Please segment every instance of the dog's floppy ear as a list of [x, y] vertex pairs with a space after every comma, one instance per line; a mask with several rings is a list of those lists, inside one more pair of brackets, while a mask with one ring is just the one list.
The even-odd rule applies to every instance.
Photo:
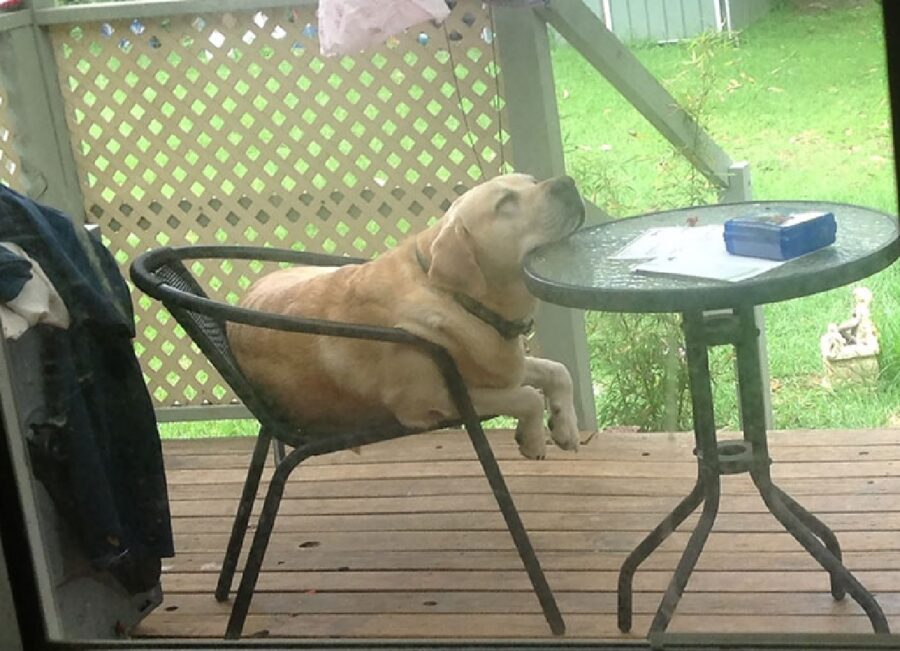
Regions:
[[477, 262], [472, 236], [459, 219], [453, 219], [447, 222], [435, 238], [431, 246], [431, 263], [428, 273], [429, 278], [438, 285], [474, 296], [482, 295], [487, 289], [486, 280]]

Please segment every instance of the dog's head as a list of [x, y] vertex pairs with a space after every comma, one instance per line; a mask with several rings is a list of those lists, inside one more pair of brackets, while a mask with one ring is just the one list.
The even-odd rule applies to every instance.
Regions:
[[429, 275], [436, 283], [476, 295], [482, 293], [490, 283], [499, 284], [513, 282], [521, 278], [523, 261], [527, 253], [541, 245], [567, 236], [583, 223], [585, 212], [583, 201], [571, 177], [563, 176], [539, 182], [529, 175], [510, 174], [496, 177], [466, 192], [453, 203], [442, 220], [430, 250], [432, 261]]

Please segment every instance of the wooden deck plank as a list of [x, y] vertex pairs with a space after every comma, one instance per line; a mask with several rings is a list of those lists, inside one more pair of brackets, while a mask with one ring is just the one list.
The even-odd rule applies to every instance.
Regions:
[[[290, 480], [245, 630], [248, 636], [326, 638], [549, 638], [549, 631], [465, 433], [443, 432], [367, 446], [360, 454], [345, 451], [308, 461]], [[491, 431], [488, 435], [568, 624], [568, 639], [640, 639], [644, 634], [696, 519], [692, 516], [645, 564], [635, 577], [635, 633], [623, 637], [615, 625], [617, 570], [627, 554], [692, 485], [696, 473], [690, 434], [602, 433], [573, 455], [551, 448], [548, 460], [533, 463], [520, 458], [510, 431]], [[721, 513], [670, 628], [671, 632], [869, 632], [868, 621], [853, 601], [834, 602], [829, 593], [827, 576], [767, 512], [747, 476], [724, 477]], [[775, 480], [836, 530], [844, 550], [846, 564], [878, 597], [896, 630], [900, 623], [900, 429], [771, 433]], [[221, 637], [231, 604], [217, 604], [212, 593], [254, 439], [245, 438], [164, 441], [177, 556], [164, 561], [164, 604], [134, 631], [140, 636]]]
[[[449, 531], [507, 531], [506, 525], [499, 512], [458, 512], [381, 514], [360, 513], [331, 515], [309, 514], [296, 515], [280, 514], [277, 521], [278, 531], [286, 533], [352, 532]], [[529, 532], [594, 531], [601, 528], [609, 530], [647, 532], [657, 525], [667, 511], [660, 510], [656, 512], [602, 514], [575, 512], [522, 512], [521, 517]], [[900, 531], [900, 512], [870, 513], [837, 513], [819, 514], [821, 519], [836, 532]], [[750, 533], [783, 532], [783, 526], [769, 513], [719, 513], [713, 531], [720, 533]], [[203, 516], [175, 517], [177, 530], [186, 533], [230, 533], [233, 518], [228, 516]], [[690, 531], [695, 526], [696, 516], [691, 516], [685, 522], [685, 528]]]
[[[776, 450], [799, 446], [819, 449], [836, 446], [859, 446], [896, 445], [898, 440], [898, 428], [882, 428], [859, 431], [837, 430], [776, 430], [769, 432], [768, 440]], [[596, 435], [591, 441], [603, 441], [602, 449], [612, 449], [616, 446], [633, 451], [637, 450], [655, 452], [660, 445], [677, 445], [686, 449], [689, 453], [693, 446], [693, 434], [689, 432], [661, 433], [647, 433], [627, 431], [605, 431]], [[361, 455], [350, 451], [341, 452], [334, 455], [365, 456], [382, 451], [390, 451], [394, 454], [401, 450], [414, 451], [420, 448], [427, 449], [438, 445], [449, 446], [456, 445], [466, 449], [472, 449], [466, 433], [453, 430], [443, 430], [370, 445], [363, 448]], [[226, 454], [237, 451], [250, 453], [256, 437], [249, 437], [173, 439], [165, 441], [166, 452], [173, 455], [190, 454]], [[495, 453], [499, 457], [504, 449], [515, 450], [512, 430], [497, 429], [486, 431]], [[721, 438], [741, 438], [740, 433], [723, 432]], [[579, 454], [586, 451], [586, 446]]]
[[[287, 638], [375, 638], [388, 639], [405, 638], [421, 640], [438, 639], [473, 639], [514, 640], [552, 638], [542, 617], [536, 614], [371, 614], [345, 614], [249, 615], [245, 628], [246, 637]], [[684, 614], [673, 619], [668, 632], [699, 633], [826, 633], [839, 634], [871, 632], [871, 626], [864, 615], [725, 615], [719, 616]], [[642, 639], [647, 632], [652, 617], [648, 615], [635, 615], [633, 634], [616, 634], [616, 617], [611, 614], [574, 614], [566, 617], [567, 629], [565, 639]], [[228, 615], [209, 615], [202, 618], [168, 614], [157, 616], [143, 627], [148, 636], [222, 637]], [[900, 617], [892, 617], [888, 621], [895, 630], [900, 623]]]
[[[488, 551], [356, 550], [350, 558], [345, 552], [305, 549], [302, 553], [273, 549], [266, 557], [266, 571], [342, 571], [347, 568], [359, 571], [376, 570], [465, 570], [480, 571], [521, 569], [522, 564], [516, 552], [511, 550]], [[819, 573], [819, 566], [806, 552], [798, 548], [794, 551], [776, 552], [745, 552], [738, 557], [729, 552], [704, 551], [698, 564], [698, 570], [783, 571], [811, 570]], [[541, 554], [540, 560], [544, 570], [618, 570], [624, 558], [624, 553], [599, 551], [587, 552], [564, 552], [548, 551]], [[219, 572], [224, 551], [212, 552], [181, 553], [163, 563], [165, 571], [176, 573]], [[845, 552], [844, 561], [852, 570], [900, 570], [900, 551]], [[673, 570], [681, 551], [661, 550], [649, 557], [641, 567], [648, 570]]]
[[[343, 452], [311, 458], [304, 464], [309, 465], [335, 465], [435, 461], [461, 461], [474, 459], [474, 452], [469, 441], [454, 441], [454, 443], [423, 445], [407, 448], [370, 446], [362, 448], [359, 453]], [[692, 464], [693, 441], [687, 442], [680, 439], [674, 442], [661, 440], [658, 445], [648, 442], [640, 448], [618, 441], [611, 443], [604, 442], [603, 447], [588, 445], [572, 455], [550, 449], [550, 459], [570, 463], [582, 463], [609, 460], [611, 455], [625, 459], [660, 460]], [[807, 446], [779, 447], [774, 458], [777, 463], [788, 462], [808, 463], [831, 462], [871, 462], [900, 460], [900, 449], [895, 445], [869, 445], [850, 444], [819, 447]], [[237, 449], [226, 453], [218, 449], [191, 448], [167, 459], [169, 469], [174, 469], [244, 468], [250, 449], [249, 445], [244, 449]], [[514, 445], [492, 437], [492, 446], [498, 459], [506, 461], [521, 461], [521, 456]]]
[[[269, 548], [285, 552], [305, 549], [312, 545], [334, 551], [353, 552], [371, 549], [418, 550], [509, 550], [513, 548], [509, 533], [499, 531], [491, 532], [448, 531], [444, 532], [368, 532], [363, 536], [343, 533], [323, 532], [278, 535], [277, 524], [275, 534]], [[537, 552], [556, 551], [599, 551], [629, 552], [644, 538], [644, 532], [621, 532], [604, 530], [595, 532], [531, 532], [531, 538]], [[786, 533], [748, 533], [738, 536], [713, 531], [704, 549], [711, 551], [728, 551], [738, 554], [757, 551], [785, 552], [797, 549], [799, 544]], [[842, 548], [849, 551], [893, 550], [900, 546], [900, 538], [895, 531], [844, 532], [840, 537]], [[176, 549], [182, 552], [207, 552], [224, 550], [227, 543], [227, 534], [182, 534], [176, 531]], [[678, 530], [664, 544], [673, 549], [683, 549], [690, 534], [689, 530]]]
[[[431, 514], [460, 512], [460, 495], [408, 495], [395, 497], [311, 498], [289, 496], [284, 498], [279, 513], [284, 516], [374, 514]], [[516, 505], [521, 513], [568, 513], [592, 515], [635, 514], [640, 513], [663, 514], [672, 509], [680, 499], [676, 496], [578, 496], [516, 492]], [[900, 498], [889, 495], [810, 495], [803, 498], [803, 506], [824, 518], [829, 514], [900, 513]], [[230, 496], [217, 498], [170, 500], [172, 517], [224, 516], [232, 519], [238, 503], [237, 497]], [[729, 495], [722, 505], [721, 513], [736, 514], [757, 514], [768, 513], [759, 495], [740, 495]], [[497, 512], [497, 506], [492, 494], [467, 494], [465, 501], [465, 513]], [[254, 509], [258, 512], [262, 505], [261, 498], [255, 502]]]
[[[257, 614], [296, 614], [299, 610], [306, 614], [400, 614], [419, 613], [500, 614], [504, 613], [541, 614], [540, 606], [531, 591], [504, 592], [501, 600], [493, 593], [482, 591], [425, 591], [412, 592], [325, 592], [289, 593], [261, 592], [254, 596], [253, 611]], [[749, 613], [779, 615], [825, 615], [856, 616], [862, 611], [851, 600], [835, 601], [828, 592], [821, 591], [800, 593], [788, 599], [775, 599], [771, 592], [688, 592], [676, 610], [679, 614], [714, 615], [741, 615]], [[562, 611], [567, 614], [615, 614], [617, 610], [616, 592], [572, 592], [557, 590], [555, 595]], [[167, 596], [164, 612], [185, 615], [229, 614], [231, 602], [217, 602], [209, 594], [180, 593]], [[635, 594], [635, 614], [653, 615], [663, 593], [659, 591], [648, 591]], [[895, 593], [875, 593], [888, 616], [900, 616], [900, 596]]]
[[[457, 591], [484, 591], [493, 594], [531, 590], [528, 578], [522, 570], [475, 571], [471, 570], [439, 571], [341, 571], [319, 572], [266, 571], [261, 574], [256, 592], [294, 593], [325, 592]], [[705, 571], [698, 569], [691, 577], [690, 585], [693, 592], [754, 592], [787, 593], [816, 592], [828, 589], [828, 575], [818, 571], [741, 572], [737, 581], [734, 571]], [[551, 588], [565, 591], [612, 592], [616, 590], [618, 571], [585, 570], [545, 572]], [[214, 573], [194, 574], [167, 573], [165, 586], [168, 593], [213, 593], [217, 577]], [[871, 590], [887, 592], [900, 585], [900, 571], [855, 571], [856, 576]], [[672, 569], [639, 571], [636, 575], [634, 585], [637, 592], [664, 591], [670, 581]]]
[[[606, 460], [591, 462], [574, 462], [561, 459], [536, 461], [523, 460], [499, 460], [502, 473], [508, 477], [534, 477], [560, 479], [570, 477], [593, 478], [618, 478], [625, 476], [633, 480], [661, 477], [692, 479], [696, 476], [695, 462]], [[364, 463], [305, 466], [297, 474], [296, 481], [328, 481], [352, 479], [371, 480], [385, 478], [386, 472], [393, 478], [449, 477], [483, 477], [483, 471], [478, 461], [464, 460], [460, 461], [405, 461], [390, 463]], [[795, 479], [867, 478], [900, 476], [900, 461], [881, 461], [859, 462], [842, 462], [800, 463], [778, 463], [773, 470], [773, 477], [776, 481], [788, 478]], [[175, 470], [167, 469], [168, 482], [173, 484], [232, 483], [242, 480], [246, 471], [242, 468], [228, 469], [212, 468], [199, 473], [194, 469]], [[264, 478], [269, 479], [270, 471], [264, 473]]]

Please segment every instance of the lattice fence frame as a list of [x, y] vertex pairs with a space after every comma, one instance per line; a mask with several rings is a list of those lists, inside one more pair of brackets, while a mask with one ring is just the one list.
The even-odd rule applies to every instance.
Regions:
[[20, 192], [24, 192], [24, 183], [20, 173], [21, 163], [20, 157], [15, 145], [15, 128], [13, 118], [7, 107], [9, 102], [3, 89], [2, 79], [0, 82], [0, 182]]
[[[359, 56], [327, 59], [319, 55], [314, 7], [263, 9], [52, 25], [50, 31], [87, 220], [99, 225], [123, 272], [136, 255], [154, 246], [201, 243], [249, 243], [372, 257], [439, 218], [452, 199], [474, 183], [501, 171], [510, 135], [503, 129], [505, 106], [496, 63], [490, 11], [476, 0], [460, 1], [444, 26], [427, 25], [390, 40], [384, 47]], [[133, 293], [139, 335], [135, 345], [157, 407], [228, 405], [237, 399], [163, 308], [137, 291]], [[198, 265], [194, 268], [216, 297], [233, 302], [266, 267], [261, 264]]]
[[[0, 182], [19, 192], [25, 192], [25, 182], [21, 170], [21, 156], [18, 150], [16, 136], [17, 130], [15, 118], [10, 108], [8, 89], [10, 85], [4, 76], [2, 67], [0, 67]], [[4, 38], [4, 33], [0, 29], [0, 38]]]

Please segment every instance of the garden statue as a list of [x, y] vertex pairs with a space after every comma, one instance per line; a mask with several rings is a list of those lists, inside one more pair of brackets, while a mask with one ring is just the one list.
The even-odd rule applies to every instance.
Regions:
[[867, 287], [858, 287], [853, 290], [853, 310], [850, 318], [839, 324], [830, 323], [825, 334], [820, 339], [820, 348], [825, 368], [825, 376], [822, 383], [826, 388], [831, 388], [833, 380], [855, 380], [859, 382], [875, 381], [879, 372], [877, 356], [880, 350], [877, 330], [871, 317], [872, 292]]

